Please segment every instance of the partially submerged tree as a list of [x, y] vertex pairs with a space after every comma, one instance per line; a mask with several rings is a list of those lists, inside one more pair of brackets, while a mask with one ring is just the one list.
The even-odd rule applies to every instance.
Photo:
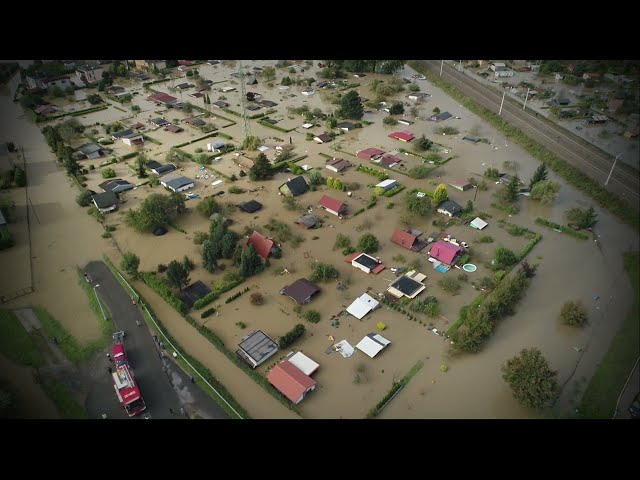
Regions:
[[377, 238], [372, 234], [368, 233], [363, 235], [362, 235], [358, 241], [357, 248], [364, 253], [372, 253], [376, 252], [379, 248], [379, 242]]
[[139, 257], [132, 252], [129, 251], [124, 253], [121, 262], [120, 266], [130, 277], [134, 278], [138, 278], [138, 270], [140, 261]]
[[541, 409], [549, 405], [557, 396], [559, 392], [557, 381], [557, 372], [552, 370], [539, 349], [532, 348], [522, 350], [519, 355], [512, 358], [502, 367], [503, 379], [508, 382], [516, 399], [523, 405], [537, 409]]
[[596, 225], [597, 221], [598, 221], [596, 213], [593, 206], [588, 209], [582, 209], [578, 207], [574, 207], [567, 212], [567, 217], [569, 221], [575, 224], [578, 228], [582, 229], [586, 229], [591, 228]]
[[184, 263], [180, 262], [176, 260], [172, 260], [169, 264], [166, 272], [167, 274], [167, 279], [170, 285], [182, 291], [182, 288], [187, 286], [190, 281], [189, 274], [189, 270], [185, 267]]
[[421, 197], [417, 197], [416, 193], [407, 193], [405, 197], [405, 208], [410, 212], [418, 215], [425, 216], [430, 212], [432, 206], [431, 203], [431, 199], [425, 195]]
[[560, 188], [560, 184], [556, 182], [549, 180], [543, 180], [536, 182], [530, 192], [530, 197], [541, 202], [542, 204], [547, 205], [551, 205], [554, 201], [558, 194]]
[[547, 180], [548, 172], [547, 168], [545, 163], [542, 163], [536, 170], [534, 173], [529, 185], [529, 188], [532, 189], [538, 182]]
[[256, 158], [253, 165], [250, 170], [249, 177], [252, 181], [261, 180], [269, 179], [272, 175], [271, 165], [265, 154], [261, 152]]
[[361, 119], [364, 113], [363, 107], [359, 96], [357, 90], [351, 90], [346, 94], [344, 95], [340, 101], [340, 105], [339, 116], [345, 118], [357, 120]]
[[560, 313], [560, 320], [564, 323], [573, 326], [582, 327], [587, 323], [588, 317], [586, 309], [581, 301], [577, 300], [578, 301], [568, 301], [563, 304]]

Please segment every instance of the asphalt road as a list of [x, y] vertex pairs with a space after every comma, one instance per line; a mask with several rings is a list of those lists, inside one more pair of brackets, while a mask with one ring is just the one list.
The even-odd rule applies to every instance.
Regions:
[[[522, 105], [509, 98], [505, 98], [501, 115], [504, 119], [520, 129], [529, 136], [569, 163], [575, 166], [598, 182], [604, 184], [613, 164], [613, 159], [573, 135], [565, 129], [536, 116], [535, 112], [523, 110]], [[454, 85], [479, 104], [496, 114], [499, 110], [502, 98], [498, 93], [445, 63], [442, 70], [442, 79]], [[639, 209], [640, 183], [637, 172], [621, 162], [618, 162], [606, 188], [619, 195], [635, 208]], [[441, 60], [421, 60], [420, 63], [435, 73], [440, 74]]]
[[[125, 334], [124, 344], [128, 358], [147, 408], [138, 418], [168, 419], [181, 418], [180, 409], [184, 406], [187, 414], [196, 413], [199, 418], [228, 418], [226, 413], [196, 385], [190, 383], [189, 378], [170, 358], [161, 359], [159, 350], [148, 328], [139, 307], [132, 304], [131, 298], [106, 265], [99, 260], [88, 264], [84, 270], [90, 277], [100, 300], [110, 313], [110, 319], [115, 325], [115, 331], [123, 330]], [[95, 380], [89, 393], [86, 406], [90, 418], [100, 418], [104, 412], [108, 418], [128, 418], [115, 393], [112, 381], [107, 369], [112, 364], [107, 360], [106, 351], [103, 357], [97, 358], [90, 367], [92, 376]], [[136, 325], [136, 318], [140, 321], [141, 326]], [[172, 408], [174, 415], [169, 412]]]

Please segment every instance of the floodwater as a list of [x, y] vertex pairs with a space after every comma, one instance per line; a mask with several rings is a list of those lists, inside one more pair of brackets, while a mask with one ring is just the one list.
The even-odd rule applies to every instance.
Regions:
[[[578, 240], [534, 224], [537, 215], [563, 224], [563, 212], [574, 205], [591, 206], [589, 199], [560, 180], [562, 188], [555, 205], [545, 208], [526, 198], [519, 199], [520, 213], [511, 217], [490, 206], [499, 187], [491, 183], [486, 192], [448, 190], [451, 198], [462, 204], [475, 199], [476, 208], [491, 215], [483, 233], [457, 225], [445, 231], [470, 244], [478, 271], [468, 275], [470, 283], [490, 274], [486, 266], [498, 244], [518, 251], [528, 239], [510, 236], [496, 223], [500, 218], [542, 233], [544, 237], [528, 256], [529, 263], [539, 263], [538, 272], [514, 316], [502, 320], [480, 354], [452, 359], [443, 338], [426, 329], [430, 322], [441, 331], [454, 321], [461, 306], [470, 302], [477, 293], [468, 282], [455, 297], [443, 291], [436, 283], [445, 276], [432, 269], [424, 252], [418, 255], [389, 242], [394, 229], [403, 227], [403, 193], [393, 198], [382, 197], [374, 208], [343, 221], [315, 207], [325, 193], [347, 203], [351, 213], [367, 205], [371, 194], [366, 185], [378, 183], [374, 177], [350, 169], [340, 176], [344, 182], [358, 182], [361, 186], [352, 197], [324, 186], [299, 197], [300, 212], [285, 210], [276, 188], [293, 175], [280, 172], [272, 181], [253, 183], [242, 177], [235, 184], [248, 192], [220, 197], [222, 204], [256, 199], [265, 206], [253, 215], [238, 211], [231, 213], [233, 231], [240, 232], [247, 226], [269, 233], [264, 227], [272, 217], [284, 222], [305, 239], [296, 249], [282, 238], [283, 259], [272, 259], [270, 268], [213, 302], [220, 315], [205, 318], [206, 326], [216, 332], [232, 351], [245, 335], [259, 328], [275, 339], [303, 322], [308, 333], [289, 348], [302, 350], [322, 366], [314, 375], [319, 387], [299, 405], [304, 418], [362, 418], [418, 360], [425, 366], [385, 409], [381, 418], [532, 418], [536, 413], [518, 405], [501, 377], [500, 365], [526, 347], [539, 346], [564, 383], [581, 360], [555, 409], [565, 413], [572, 405], [568, 394], [575, 379], [590, 378], [630, 306], [633, 292], [622, 270], [622, 252], [639, 248], [637, 234], [598, 207], [600, 221], [596, 229], [601, 249], [591, 240]], [[444, 158], [455, 157], [421, 181], [391, 173], [390, 177], [407, 186], [434, 189], [436, 184], [465, 179], [491, 166], [504, 171], [503, 162], [516, 161], [518, 175], [528, 180], [539, 163], [429, 83], [417, 81], [423, 91], [433, 95], [420, 106], [420, 117], [428, 116], [435, 106], [458, 117], [439, 124], [419, 119], [411, 126], [383, 126], [381, 113], [366, 114], [374, 124], [338, 137], [335, 142], [321, 145], [306, 140], [306, 129], [284, 133], [250, 122], [252, 134], [262, 137], [272, 159], [276, 143], [291, 140], [296, 155], [309, 155], [299, 163], [322, 168], [326, 160], [319, 153], [346, 158], [357, 164], [358, 160], [331, 148], [338, 142], [347, 153], [374, 146], [390, 151], [407, 145], [386, 137], [393, 130], [409, 130], [438, 142]], [[31, 132], [31, 149], [39, 148], [51, 169], [33, 189], [43, 202], [56, 192], [57, 215], [45, 215], [49, 243], [55, 236], [55, 255], [46, 255], [43, 228], [35, 246], [36, 283], [44, 290], [45, 272], [55, 280], [46, 285], [51, 307], [59, 319], [66, 306], [54, 301], [62, 284], [75, 293], [76, 309], [86, 313], [85, 324], [95, 324], [77, 287], [72, 266], [107, 252], [119, 261], [111, 242], [100, 239], [101, 229], [74, 201], [77, 190], [53, 164], [52, 157], [36, 129], [24, 121], [20, 131]], [[383, 307], [361, 321], [343, 316], [337, 329], [329, 321], [365, 291], [383, 292], [395, 276], [388, 269], [373, 277], [344, 263], [341, 252], [331, 250], [337, 233], [347, 234], [355, 245], [359, 236], [369, 231], [380, 240], [381, 248], [377, 254], [388, 268], [407, 264], [391, 260], [401, 253], [408, 263], [419, 258], [421, 271], [426, 274], [427, 295], [435, 295], [441, 303], [441, 317], [414, 322]], [[121, 213], [138, 205], [149, 193], [165, 191], [144, 186], [125, 193], [120, 212], [107, 216], [107, 223], [118, 226], [112, 236], [123, 251], [132, 250], [140, 257], [142, 270], [151, 270], [187, 255], [197, 264], [190, 278], [210, 284], [221, 279], [225, 272], [208, 273], [201, 267], [200, 248], [192, 243], [194, 232], [208, 230], [209, 221], [194, 210], [200, 199], [186, 201], [190, 211], [175, 221], [187, 234], [172, 229], [163, 237], [136, 233], [124, 225]], [[254, 418], [287, 418], [293, 415], [235, 367], [166, 304], [142, 285], [138, 285], [171, 333], [189, 352], [210, 368]], [[319, 324], [310, 324], [295, 314], [293, 302], [278, 292], [299, 277], [308, 277], [315, 261], [332, 263], [349, 289], [338, 292], [335, 281], [320, 285], [323, 291], [301, 310], [317, 310], [322, 315]], [[277, 88], [261, 82], [246, 88], [279, 103], [275, 117], [288, 129], [303, 123], [302, 117], [291, 117], [284, 107], [306, 104], [327, 113], [336, 107], [325, 103], [328, 94], [323, 90], [308, 98], [299, 94], [304, 87], [291, 87], [286, 96]], [[373, 360], [358, 351], [350, 358], [324, 353], [332, 344], [345, 338], [354, 346], [382, 320], [389, 326], [382, 334], [393, 343]], [[580, 331], [558, 325], [557, 316], [563, 301], [581, 298], [590, 311], [591, 324]], [[163, 160], [167, 150], [174, 145], [202, 135], [186, 124], [184, 132], [174, 134], [160, 130], [147, 133], [163, 145], [145, 144], [147, 157]], [[228, 188], [228, 182], [213, 188], [214, 169], [228, 175], [241, 172], [233, 152], [214, 162], [208, 179], [197, 178], [195, 192], [203, 197]], [[292, 222], [309, 206], [326, 222], [320, 230], [302, 231]], [[214, 81], [229, 79], [230, 68], [204, 65], [199, 67], [201, 75]], [[223, 94], [233, 109], [239, 111], [239, 92], [215, 92], [229, 82], [212, 85], [211, 102]], [[125, 125], [157, 116], [142, 93], [133, 100], [148, 110], [126, 120]], [[241, 118], [211, 109], [239, 123], [220, 130], [239, 142], [243, 134]], [[431, 224], [434, 214], [409, 225], [428, 234], [439, 229]], [[195, 179], [203, 173], [196, 164], [182, 163], [180, 173]], [[460, 138], [471, 130], [492, 143], [471, 145]], [[434, 127], [456, 126], [461, 134], [450, 136], [435, 135]], [[124, 163], [113, 166], [120, 177], [139, 182]], [[249, 295], [258, 290], [267, 300], [262, 306], [250, 305]], [[87, 182], [90, 189], [103, 181], [98, 169], [89, 173]], [[227, 305], [224, 300], [249, 285], [249, 292]], [[266, 362], [257, 369], [264, 374], [287, 350]], [[493, 236], [494, 244], [478, 244], [475, 239], [484, 234]], [[191, 153], [207, 144], [205, 139], [183, 148]], [[160, 113], [170, 120], [187, 116], [181, 112]], [[403, 163], [407, 170], [419, 164], [409, 156]], [[80, 313], [64, 320], [78, 328]], [[203, 106], [202, 100], [183, 94], [184, 100]], [[88, 115], [87, 124], [98, 122], [100, 112]], [[153, 87], [169, 93], [170, 81]], [[128, 152], [127, 147], [115, 144], [117, 155]], [[213, 117], [208, 119], [220, 127], [228, 122]], [[366, 86], [373, 76], [353, 80]], [[324, 125], [310, 129], [315, 134], [324, 133]], [[450, 366], [447, 373], [439, 372], [442, 362]], [[293, 76], [278, 69], [277, 84], [284, 74]], [[583, 347], [583, 357], [573, 347]]]
[[18, 365], [0, 353], [0, 372], [2, 372], [1, 380], [8, 383], [8, 390], [13, 394], [12, 408], [5, 410], [5, 418], [20, 419], [58, 419], [60, 416], [54, 404], [40, 386], [34, 380], [34, 368]]

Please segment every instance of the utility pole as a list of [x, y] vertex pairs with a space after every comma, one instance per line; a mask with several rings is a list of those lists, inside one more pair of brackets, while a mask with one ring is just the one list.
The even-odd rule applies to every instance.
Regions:
[[243, 133], [244, 135], [243, 142], [251, 135], [251, 131], [248, 117], [247, 116], [246, 102], [247, 102], [246, 90], [245, 81], [245, 75], [243, 69], [242, 60], [238, 60], [238, 69], [240, 84], [242, 114], [243, 126]]
[[504, 101], [505, 95], [506, 95], [506, 91], [504, 91], [498, 114], [501, 115], [501, 113]]
[[444, 60], [442, 60], [441, 63], [440, 76], [442, 76], [442, 75]]
[[606, 181], [605, 180], [604, 186], [608, 186], [607, 185], [611, 177], [615, 167], [617, 161], [621, 154], [620, 152], [615, 158], [613, 164]]
[[523, 107], [523, 111], [524, 110], [526, 109], [526, 105], [530, 89], [531, 88], [528, 88]]

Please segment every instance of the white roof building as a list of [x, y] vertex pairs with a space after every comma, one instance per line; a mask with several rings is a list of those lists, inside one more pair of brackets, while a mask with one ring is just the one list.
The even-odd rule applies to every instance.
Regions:
[[372, 297], [366, 293], [365, 293], [359, 297], [347, 308], [347, 312], [359, 319], [361, 319], [370, 312], [377, 308], [379, 306], [379, 302]]
[[295, 366], [305, 374], [309, 376], [315, 372], [319, 368], [319, 364], [314, 361], [305, 355], [301, 352], [297, 352], [288, 359], [289, 362]]
[[374, 358], [377, 354], [391, 343], [389, 340], [376, 333], [371, 333], [364, 337], [356, 346], [356, 347], [371, 358]]

